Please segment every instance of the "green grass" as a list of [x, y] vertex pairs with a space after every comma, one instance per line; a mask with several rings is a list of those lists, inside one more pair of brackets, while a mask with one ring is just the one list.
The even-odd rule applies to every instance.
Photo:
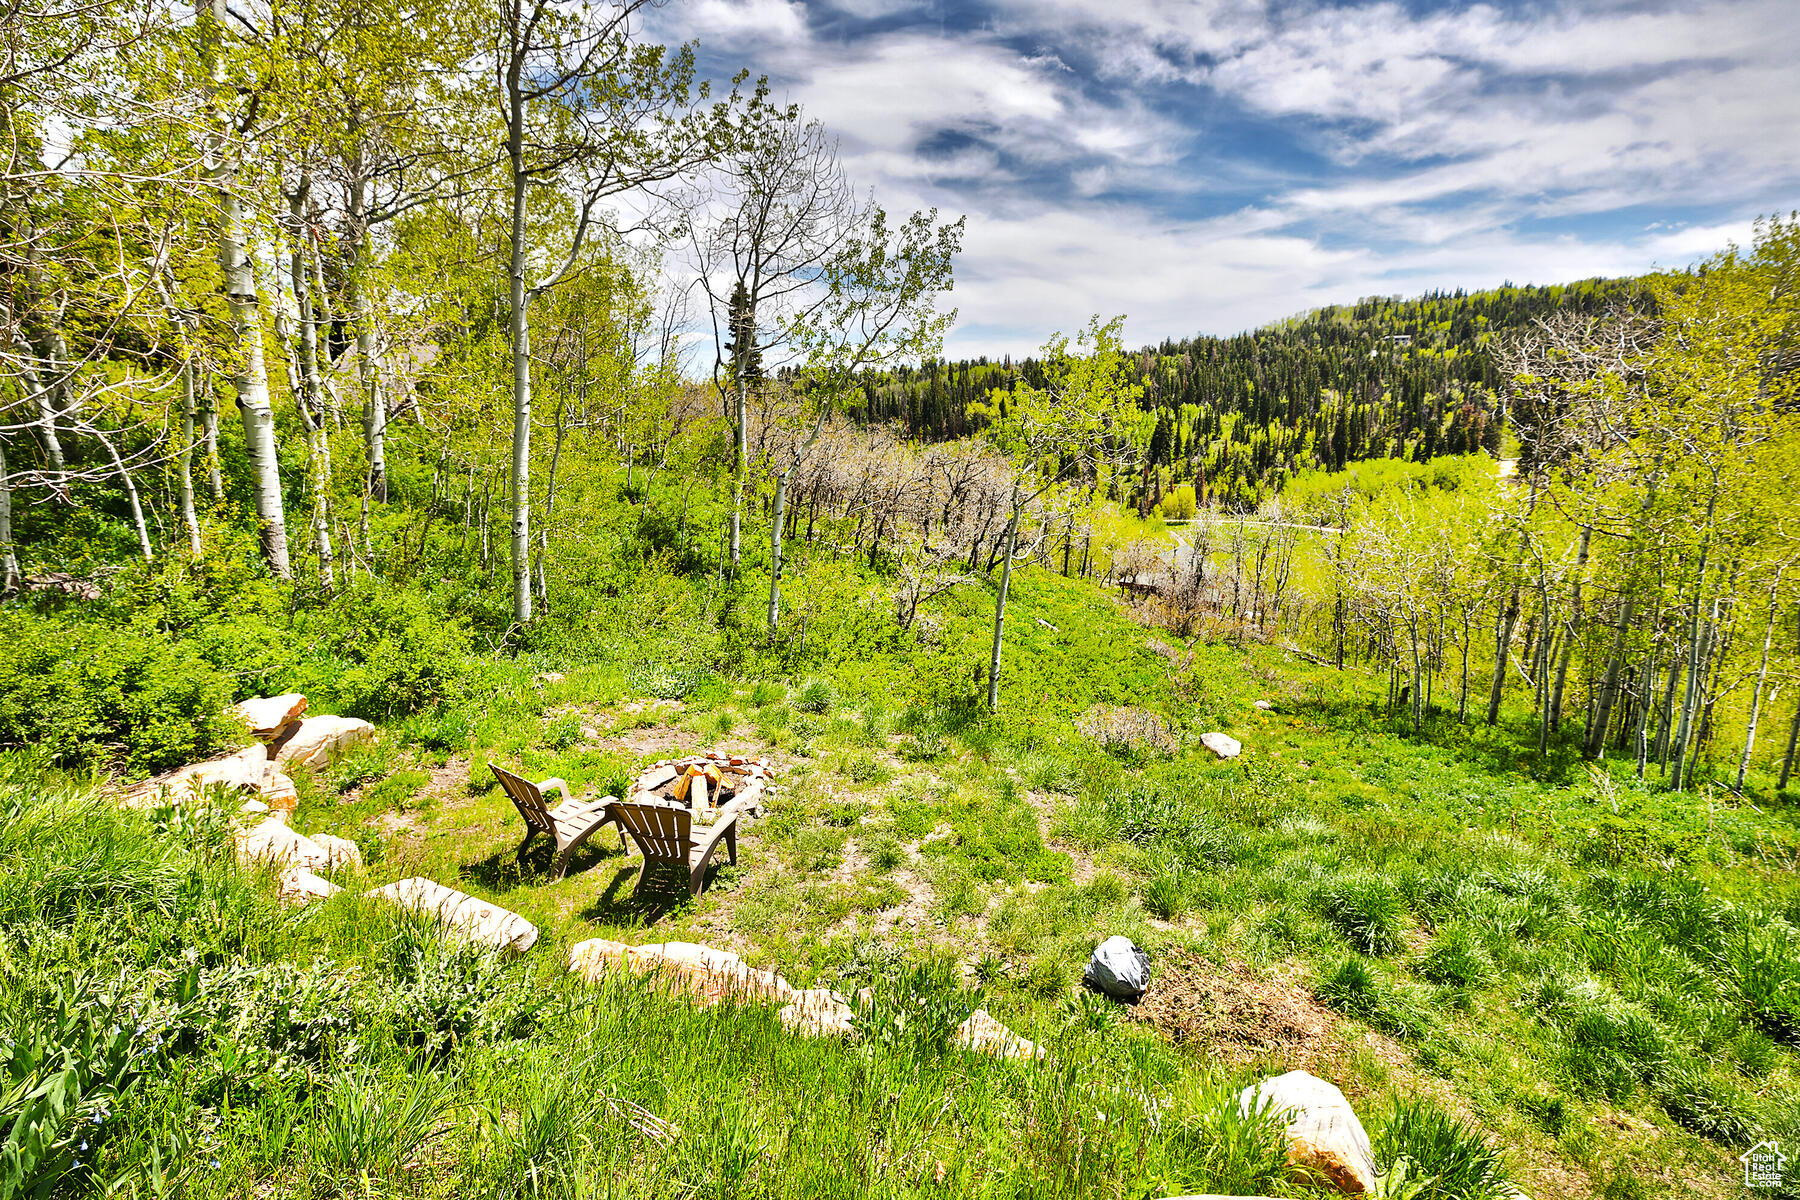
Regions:
[[[720, 636], [672, 618], [630, 652], [552, 647], [488, 667], [488, 691], [388, 724], [382, 741], [303, 785], [299, 828], [350, 835], [365, 847], [367, 885], [419, 873], [515, 909], [542, 929], [541, 945], [519, 963], [481, 963], [432, 945], [392, 913], [347, 896], [296, 914], [231, 868], [207, 825], [89, 809], [18, 759], [0, 845], [1, 986], [9, 1013], [53, 1012], [58, 964], [74, 961], [147, 1012], [179, 1008], [189, 949], [208, 986], [168, 1062], [112, 1080], [102, 1045], [89, 1052], [94, 1103], [121, 1113], [94, 1170], [140, 1177], [157, 1161], [187, 1163], [189, 1195], [327, 1195], [353, 1188], [423, 1195], [545, 1194], [724, 1195], [1280, 1193], [1265, 1129], [1239, 1122], [1227, 1093], [1286, 1062], [1207, 1044], [1176, 1045], [1079, 991], [1080, 966], [1101, 937], [1125, 933], [1161, 961], [1178, 949], [1301, 985], [1331, 1025], [1315, 1068], [1345, 1088], [1419, 1195], [1481, 1197], [1499, 1171], [1535, 1196], [1732, 1194], [1733, 1154], [1754, 1135], [1800, 1141], [1795, 1008], [1800, 909], [1788, 863], [1799, 840], [1791, 810], [1546, 770], [1520, 771], [1502, 732], [1436, 726], [1415, 737], [1374, 710], [1374, 681], [1309, 665], [1270, 648], [1196, 645], [1185, 667], [1149, 648], [1153, 636], [1097, 590], [1031, 569], [1019, 571], [998, 719], [981, 714], [969, 666], [985, 656], [986, 592], [954, 592], [934, 611], [933, 643], [892, 641], [743, 679], [726, 678], [687, 650]], [[789, 1039], [764, 1008], [699, 1012], [622, 984], [577, 988], [560, 969], [568, 944], [587, 937], [708, 941], [806, 984], [852, 990], [926, 964], [1053, 1055], [1040, 1067], [946, 1055], [903, 1063], [865, 1047]], [[671, 907], [633, 902], [636, 861], [603, 832], [562, 881], [544, 878], [545, 855], [514, 865], [519, 821], [484, 766], [490, 760], [604, 795], [670, 749], [718, 742], [764, 750], [783, 762], [782, 790], [702, 898]], [[1119, 756], [1079, 734], [1075, 723], [1097, 703], [1159, 712], [1180, 745], [1167, 756]], [[1243, 758], [1220, 763], [1191, 742], [1214, 727], [1244, 741]], [[80, 1038], [47, 1017], [26, 1030], [40, 1040]]]

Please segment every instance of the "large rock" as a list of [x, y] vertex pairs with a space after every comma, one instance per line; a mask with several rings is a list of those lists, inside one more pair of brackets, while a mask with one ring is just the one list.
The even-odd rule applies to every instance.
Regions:
[[126, 804], [136, 807], [147, 807], [161, 803], [184, 803], [199, 799], [210, 790], [232, 794], [250, 793], [261, 795], [269, 769], [265, 747], [257, 744], [217, 758], [185, 766], [137, 785], [126, 794]]
[[498, 906], [420, 877], [411, 877], [368, 891], [365, 895], [390, 901], [412, 910], [434, 916], [447, 932], [464, 940], [499, 950], [522, 954], [534, 944], [538, 936], [537, 928], [522, 917]]
[[295, 781], [274, 762], [267, 762], [265, 766], [265, 772], [259, 795], [273, 813], [285, 819], [297, 809], [298, 793]]
[[809, 989], [795, 991], [790, 1002], [779, 1010], [778, 1016], [782, 1024], [789, 1032], [805, 1036], [847, 1036], [854, 1033], [854, 1011], [842, 995], [828, 989]]
[[1202, 735], [1199, 740], [1202, 745], [1221, 759], [1236, 758], [1241, 752], [1242, 747], [1240, 742], [1220, 732], [1209, 732]]
[[1246, 1114], [1265, 1105], [1286, 1121], [1287, 1159], [1296, 1169], [1325, 1180], [1344, 1194], [1361, 1195], [1376, 1187], [1376, 1168], [1368, 1135], [1345, 1097], [1336, 1086], [1305, 1071], [1297, 1070], [1269, 1078], [1239, 1094], [1240, 1107]]
[[1110, 996], [1134, 1002], [1147, 990], [1150, 980], [1149, 957], [1129, 939], [1121, 935], [1115, 935], [1101, 942], [1089, 960], [1083, 978], [1088, 984]]
[[359, 846], [348, 839], [328, 834], [312, 834], [308, 838], [326, 854], [328, 869], [333, 872], [347, 868], [359, 870], [364, 866]]
[[312, 839], [298, 833], [281, 820], [271, 816], [252, 826], [234, 833], [238, 861], [247, 864], [267, 863], [280, 867], [298, 867], [315, 872], [326, 872], [333, 864], [331, 852]]
[[286, 771], [296, 766], [317, 769], [328, 765], [351, 747], [372, 740], [375, 730], [370, 723], [361, 719], [336, 716], [316, 716], [302, 720], [292, 734], [274, 747], [274, 760]]
[[953, 1044], [990, 1056], [1018, 1059], [1035, 1059], [1044, 1057], [1046, 1051], [1042, 1047], [1016, 1034], [984, 1009], [976, 1009], [958, 1028], [953, 1038]]
[[792, 999], [796, 991], [776, 973], [751, 968], [736, 954], [693, 943], [669, 942], [632, 946], [603, 939], [589, 939], [570, 948], [570, 969], [591, 982], [597, 981], [611, 969], [619, 966], [651, 977], [677, 994], [682, 994], [703, 1007], [729, 999], [785, 1004]]
[[252, 734], [265, 743], [273, 742], [285, 732], [289, 726], [299, 721], [307, 706], [307, 698], [299, 693], [288, 693], [279, 696], [255, 698], [239, 702], [231, 707], [230, 714], [247, 723]]

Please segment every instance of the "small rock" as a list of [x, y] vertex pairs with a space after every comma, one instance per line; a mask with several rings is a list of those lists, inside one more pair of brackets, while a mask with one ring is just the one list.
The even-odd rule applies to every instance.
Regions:
[[252, 798], [244, 802], [239, 809], [240, 813], [248, 815], [267, 815], [270, 811], [269, 804], [259, 799]]
[[1296, 1168], [1326, 1180], [1343, 1194], [1360, 1195], [1375, 1189], [1376, 1169], [1369, 1138], [1346, 1098], [1336, 1086], [1305, 1071], [1297, 1070], [1269, 1078], [1239, 1094], [1240, 1109], [1247, 1114], [1264, 1106], [1287, 1119], [1288, 1162]]
[[783, 1026], [791, 1033], [803, 1036], [847, 1036], [854, 1033], [854, 1012], [842, 996], [828, 989], [796, 990], [790, 1002], [779, 1010], [778, 1016]]
[[1260, 699], [1255, 701], [1253, 706], [1259, 710], [1266, 711], [1272, 710], [1274, 707], [1273, 703], [1265, 699]]
[[1018, 1059], [1037, 1059], [1045, 1056], [1043, 1048], [1016, 1034], [984, 1009], [976, 1009], [958, 1028], [953, 1039], [954, 1044], [990, 1056]]
[[1201, 744], [1221, 759], [1228, 759], [1236, 757], [1240, 754], [1242, 747], [1240, 742], [1220, 732], [1209, 732], [1202, 735], [1200, 739]]
[[296, 866], [285, 869], [279, 877], [278, 898], [285, 902], [303, 904], [319, 899], [327, 898], [342, 891], [341, 887], [306, 868]]
[[1129, 939], [1121, 935], [1115, 935], [1101, 942], [1089, 960], [1084, 973], [1084, 981], [1108, 995], [1122, 1000], [1135, 1001], [1147, 990], [1150, 982], [1150, 965], [1148, 956]]
[[515, 913], [421, 877], [412, 877], [366, 892], [367, 896], [388, 900], [416, 911], [434, 915], [446, 930], [466, 940], [504, 951], [523, 954], [539, 937], [536, 927]]
[[559, 683], [564, 681], [566, 677], [563, 673], [557, 672], [546, 672], [534, 676], [534, 682], [539, 685]]
[[284, 822], [271, 816], [251, 828], [237, 832], [234, 836], [238, 860], [245, 865], [267, 863], [282, 867], [298, 867], [317, 872], [327, 871], [331, 864], [331, 853], [311, 839], [293, 830]]
[[360, 719], [337, 716], [316, 716], [304, 719], [290, 737], [275, 747], [274, 760], [285, 770], [296, 765], [316, 769], [329, 765], [351, 747], [371, 740], [376, 732], [369, 722]]

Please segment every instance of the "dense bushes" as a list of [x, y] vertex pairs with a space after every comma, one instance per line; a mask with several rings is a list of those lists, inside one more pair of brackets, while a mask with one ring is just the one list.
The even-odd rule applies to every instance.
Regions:
[[421, 592], [385, 585], [357, 587], [346, 591], [321, 608], [303, 613], [296, 620], [297, 630], [306, 640], [307, 659], [297, 672], [298, 690], [329, 701], [343, 714], [378, 721], [453, 701], [465, 693], [474, 667], [469, 627]]
[[453, 702], [465, 694], [476, 667], [469, 628], [426, 592], [390, 585], [351, 588], [318, 607], [288, 612], [277, 589], [256, 578], [215, 578], [168, 568], [124, 574], [102, 600], [78, 608], [0, 610], [0, 641], [12, 650], [0, 663], [0, 749], [33, 749], [55, 766], [140, 776], [179, 766], [227, 748], [242, 735], [221, 713], [234, 699], [295, 689], [310, 695], [314, 709], [380, 720]]
[[0, 659], [0, 748], [33, 748], [58, 765], [79, 768], [111, 767], [127, 773], [148, 774], [202, 757], [228, 743], [232, 729], [219, 715], [232, 697], [231, 682], [192, 648], [150, 629], [69, 622], [28, 612], [0, 613], [0, 641], [11, 651]]

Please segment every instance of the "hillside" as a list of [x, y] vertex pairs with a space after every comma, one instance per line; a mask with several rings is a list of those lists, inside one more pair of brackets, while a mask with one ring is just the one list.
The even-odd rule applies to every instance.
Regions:
[[[1169, 341], [1137, 352], [1137, 366], [1147, 388], [1143, 403], [1156, 422], [1126, 487], [1133, 501], [1148, 506], [1179, 485], [1192, 484], [1199, 502], [1238, 510], [1254, 508], [1295, 472], [1311, 469], [1340, 470], [1353, 461], [1384, 458], [1419, 460], [1484, 450], [1498, 458], [1505, 436], [1499, 380], [1489, 351], [1494, 342], [1556, 312], [1598, 313], [1618, 304], [1642, 308], [1651, 302], [1641, 280], [1594, 280], [1565, 285], [1429, 294], [1415, 299], [1375, 298], [1316, 310], [1244, 335]], [[960, 437], [978, 431], [968, 407], [1018, 378], [1041, 383], [1041, 366], [1031, 357], [1019, 360], [932, 362], [865, 383], [865, 419], [900, 422], [911, 435], [928, 438]]]
[[[364, 865], [335, 873], [345, 892], [298, 910], [276, 902], [268, 872], [232, 865], [226, 813], [203, 805], [133, 813], [81, 783], [9, 773], [0, 825], [0, 996], [9, 1017], [10, 1095], [31, 1097], [12, 1177], [78, 1195], [112, 1182], [199, 1197], [365, 1195], [723, 1196], [1308, 1194], [1285, 1179], [1278, 1126], [1237, 1117], [1235, 1093], [1265, 1075], [1306, 1067], [1342, 1086], [1369, 1127], [1384, 1170], [1406, 1159], [1421, 1197], [1504, 1200], [1508, 1180], [1538, 1198], [1737, 1195], [1732, 1149], [1752, 1131], [1800, 1135], [1800, 1060], [1791, 1044], [1792, 870], [1800, 829], [1785, 815], [1576, 774], [1528, 775], [1503, 734], [1443, 745], [1409, 739], [1378, 713], [1378, 683], [1270, 649], [1171, 644], [1086, 583], [1022, 572], [1013, 672], [1021, 712], [999, 723], [929, 702], [917, 676], [935, 654], [894, 646], [787, 677], [685, 671], [670, 654], [705, 631], [654, 634], [626, 660], [569, 646], [486, 667], [482, 691], [381, 734], [301, 786], [293, 827], [354, 840]], [[639, 860], [605, 831], [553, 882], [546, 849], [515, 863], [519, 822], [485, 763], [566, 778], [577, 795], [613, 792], [654, 758], [716, 746], [776, 763], [782, 787], [699, 898], [635, 890]], [[847, 1041], [789, 1034], [768, 1004], [697, 1008], [626, 976], [589, 986], [563, 969], [572, 944], [597, 936], [635, 944], [685, 939], [736, 952], [800, 986], [839, 989], [953, 1022], [978, 1005], [1049, 1052], [1043, 1064], [988, 1058], [944, 1046], [936, 1019]], [[409, 876], [432, 877], [524, 915], [541, 936], [516, 962], [474, 951], [358, 891]], [[1128, 935], [1151, 954], [1153, 993], [1136, 1010], [1081, 990], [1077, 977], [1097, 940]], [[983, 607], [957, 600], [936, 610], [946, 647], [983, 638]], [[1242, 739], [1243, 755], [1221, 762], [1195, 742], [1208, 729]]]

